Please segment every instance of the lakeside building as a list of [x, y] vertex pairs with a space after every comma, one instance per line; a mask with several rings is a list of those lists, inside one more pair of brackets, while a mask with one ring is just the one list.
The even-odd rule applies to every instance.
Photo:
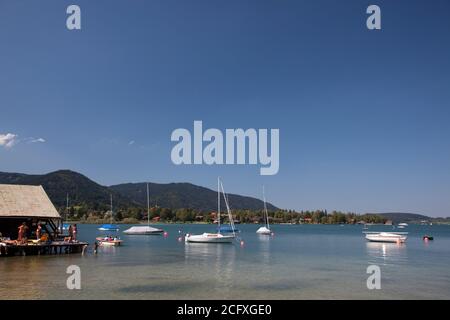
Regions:
[[[80, 252], [83, 246], [87, 245], [87, 243], [69, 241], [63, 237], [61, 233], [62, 227], [62, 218], [49, 198], [42, 186], [0, 184], [0, 232], [1, 236], [0, 241], [2, 251], [10, 255], [18, 253], [23, 254], [37, 254], [56, 253], [58, 249], [67, 253]], [[22, 224], [25, 226], [22, 237], [24, 239], [19, 239], [19, 228]], [[42, 227], [40, 233], [44, 237], [38, 239], [36, 232], [38, 226]]]

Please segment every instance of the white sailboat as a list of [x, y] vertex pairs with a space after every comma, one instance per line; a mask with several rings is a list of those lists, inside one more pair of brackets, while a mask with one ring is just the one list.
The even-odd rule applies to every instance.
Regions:
[[149, 185], [147, 182], [147, 221], [147, 226], [134, 226], [124, 231], [125, 234], [132, 235], [159, 235], [164, 233], [164, 230], [156, 228], [150, 226], [150, 211], [149, 190]]
[[[123, 241], [117, 236], [112, 237], [114, 236], [107, 235], [109, 236], [101, 237], [97, 237], [96, 240], [100, 246], [118, 246], [122, 245]], [[104, 225], [99, 228], [100, 231], [119, 231], [118, 227], [112, 224], [113, 220], [113, 212], [112, 193], [110, 197], [111, 205], [111, 224]]]
[[119, 227], [118, 226], [113, 224], [113, 210], [112, 197], [112, 193], [110, 196], [111, 215], [110, 220], [110, 224], [104, 224], [98, 228], [98, 230], [103, 231], [119, 231]]
[[[234, 225], [234, 221], [232, 216], [227, 197], [224, 190], [223, 185], [218, 177], [218, 210], [217, 214], [218, 218], [218, 233], [204, 233], [199, 235], [195, 235], [187, 234], [185, 238], [185, 242], [190, 243], [231, 243], [236, 237]], [[220, 230], [220, 209], [221, 211], [220, 204], [220, 196], [221, 190], [222, 190], [229, 218], [231, 228], [232, 232], [231, 234], [221, 234]]]
[[263, 186], [263, 191], [264, 209], [264, 219], [265, 225], [259, 228], [256, 232], [257, 233], [263, 235], [271, 235], [272, 233], [270, 229], [269, 220], [266, 202], [265, 191], [264, 187]]

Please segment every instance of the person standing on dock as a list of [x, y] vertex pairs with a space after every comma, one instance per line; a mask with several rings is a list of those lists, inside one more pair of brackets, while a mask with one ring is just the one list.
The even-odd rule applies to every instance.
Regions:
[[17, 241], [19, 244], [22, 242], [23, 236], [23, 234], [24, 228], [22, 223], [18, 228], [18, 234]]
[[23, 222], [19, 227], [18, 233], [18, 237], [17, 242], [18, 240], [19, 244], [23, 244], [27, 242], [27, 235], [28, 227], [26, 224], [26, 222]]
[[72, 241], [76, 241], [77, 239], [77, 224], [74, 224], [72, 228]]
[[72, 242], [73, 238], [73, 227], [71, 224], [68, 229], [69, 237], [69, 242]]
[[40, 224], [37, 225], [36, 234], [36, 239], [39, 240], [40, 240], [41, 236], [41, 232], [42, 228]]

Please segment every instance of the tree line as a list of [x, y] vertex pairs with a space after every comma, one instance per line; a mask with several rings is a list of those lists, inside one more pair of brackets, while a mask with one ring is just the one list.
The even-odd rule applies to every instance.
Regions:
[[[371, 214], [360, 214], [348, 212], [320, 210], [310, 211], [278, 210], [268, 212], [270, 223], [284, 223], [329, 224], [386, 223], [387, 219], [383, 216]], [[216, 212], [204, 212], [199, 210], [187, 208], [175, 209], [156, 207], [150, 209], [150, 220], [155, 221], [171, 223], [190, 223], [194, 222], [203, 223], [213, 223], [217, 218]], [[89, 223], [99, 223], [106, 222], [111, 220], [111, 212], [108, 210], [92, 210], [82, 205], [67, 208], [59, 208], [60, 213], [65, 220], [74, 220]], [[125, 209], [120, 209], [113, 212], [113, 222], [134, 223], [147, 220], [147, 212], [140, 207], [130, 207]], [[244, 223], [259, 223], [263, 222], [263, 210], [232, 210], [233, 219], [237, 222]], [[221, 220], [226, 222], [228, 219], [227, 214], [222, 213]]]

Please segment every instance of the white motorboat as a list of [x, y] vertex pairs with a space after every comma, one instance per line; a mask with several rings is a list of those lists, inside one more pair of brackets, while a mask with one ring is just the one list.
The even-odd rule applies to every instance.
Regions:
[[[223, 185], [219, 177], [218, 179], [218, 209], [217, 216], [218, 224], [217, 233], [206, 233], [195, 235], [187, 234], [185, 237], [185, 242], [188, 243], [231, 243], [236, 237], [234, 224], [234, 220], [232, 216], [227, 197], [224, 190]], [[225, 234], [221, 234], [220, 215], [220, 204], [221, 200], [220, 195], [222, 189], [224, 199], [227, 209], [230, 225], [232, 233], [224, 235]]]
[[375, 242], [399, 243], [403, 243], [406, 242], [407, 238], [407, 233], [402, 233], [382, 232], [367, 232], [365, 237], [368, 241]]
[[268, 213], [267, 208], [265, 194], [265, 190], [263, 186], [263, 191], [264, 209], [264, 219], [265, 225], [259, 228], [256, 232], [257, 234], [264, 235], [271, 235], [272, 233], [270, 229]]
[[97, 241], [100, 246], [120, 246], [123, 242], [123, 240], [116, 238], [111, 237], [107, 236], [109, 237], [97, 237], [96, 239]]
[[149, 186], [147, 182], [147, 226], [134, 226], [124, 231], [125, 234], [132, 235], [160, 235], [164, 233], [164, 230], [156, 228], [150, 226], [150, 211], [149, 190]]

